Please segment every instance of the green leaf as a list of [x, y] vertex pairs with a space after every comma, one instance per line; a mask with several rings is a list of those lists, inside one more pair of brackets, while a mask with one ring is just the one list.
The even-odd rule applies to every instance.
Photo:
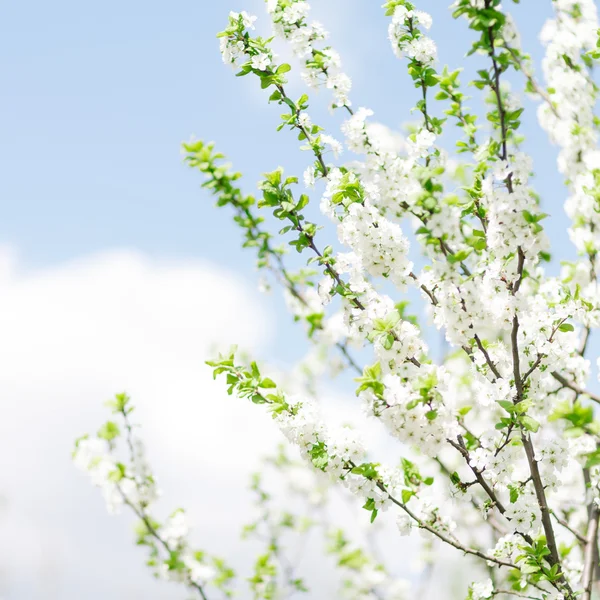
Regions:
[[520, 419], [521, 424], [528, 430], [535, 433], [539, 430], [540, 424], [537, 420], [527, 415], [523, 415]]
[[269, 378], [263, 378], [259, 384], [259, 387], [267, 389], [268, 388], [276, 388], [277, 386], [275, 382]]
[[512, 402], [503, 400], [497, 402], [503, 409], [512, 414], [515, 410], [515, 406]]
[[120, 435], [120, 430], [117, 424], [111, 421], [108, 421], [102, 426], [98, 432], [98, 437], [105, 440], [110, 442]]
[[585, 468], [590, 468], [594, 466], [600, 465], [600, 450], [596, 450], [588, 456], [585, 466]]
[[436, 410], [429, 410], [425, 415], [428, 420], [433, 421], [437, 417], [438, 413], [438, 411]]

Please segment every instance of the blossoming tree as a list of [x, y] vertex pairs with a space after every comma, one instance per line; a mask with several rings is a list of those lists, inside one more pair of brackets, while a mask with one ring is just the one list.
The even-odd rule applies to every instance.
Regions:
[[[486, 100], [483, 119], [469, 110], [457, 70], [439, 68], [435, 42], [427, 36], [432, 17], [407, 0], [389, 0], [385, 5], [392, 51], [404, 62], [420, 98], [415, 107], [421, 118], [400, 152], [390, 150], [371, 121], [372, 111], [351, 103], [351, 79], [343, 72], [339, 54], [326, 43], [326, 29], [309, 19], [309, 4], [303, 0], [266, 0], [275, 35], [290, 44], [308, 88], [330, 90], [332, 109], [344, 114], [341, 143], [310, 118], [308, 94], [293, 99], [285, 88], [290, 65], [278, 62], [269, 40], [253, 35], [256, 16], [231, 12], [227, 28], [219, 35], [223, 60], [270, 92], [269, 102], [285, 109], [278, 128], [296, 135], [308, 160], [302, 183], [278, 169], [265, 175], [259, 202], [236, 186], [240, 175], [232, 171], [212, 145], [197, 140], [184, 145], [187, 165], [202, 172], [219, 205], [232, 210], [247, 247], [257, 252], [258, 264], [282, 287], [291, 311], [314, 345], [313, 365], [354, 372], [356, 391], [367, 417], [381, 422], [406, 456], [398, 467], [370, 454], [355, 430], [326, 423], [312, 391], [294, 392], [233, 351], [209, 362], [216, 376], [225, 375], [229, 393], [252, 402], [270, 416], [302, 458], [312, 482], [302, 493], [313, 508], [325, 500], [311, 501], [326, 475], [333, 486], [345, 488], [374, 521], [380, 511], [394, 511], [401, 536], [418, 530], [472, 564], [476, 580], [464, 583], [470, 600], [511, 597], [591, 600], [599, 576], [598, 523], [600, 508], [600, 424], [593, 411], [600, 398], [589, 390], [590, 361], [586, 356], [589, 337], [600, 321], [596, 260], [600, 244], [600, 154], [594, 109], [598, 93], [591, 70], [598, 57], [597, 12], [593, 0], [552, 0], [554, 14], [541, 33], [546, 52], [540, 77], [521, 48], [516, 26], [498, 0], [455, 0], [452, 17], [466, 19], [472, 33], [472, 51], [487, 61], [473, 83]], [[74, 460], [102, 487], [110, 508], [127, 504], [140, 519], [138, 543], [149, 546], [151, 564], [161, 576], [181, 581], [203, 599], [229, 593], [233, 573], [225, 562], [190, 548], [184, 512], [177, 511], [161, 523], [150, 512], [158, 491], [131, 422], [131, 400], [118, 394], [111, 406], [122, 422], [107, 421], [96, 437], [78, 440]], [[559, 150], [558, 167], [566, 182], [569, 234], [579, 253], [578, 261], [564, 263], [560, 276], [549, 276], [544, 267], [550, 256], [540, 203], [530, 184], [532, 160], [520, 150], [523, 109], [503, 80], [512, 69], [539, 104], [537, 119]], [[353, 598], [416, 598], [419, 593], [394, 580], [365, 550], [352, 550], [343, 533], [329, 533], [340, 566], [351, 572], [343, 593]], [[258, 560], [249, 585], [253, 598], [280, 598], [307, 591], [274, 542]], [[452, 349], [441, 362], [433, 359], [418, 323], [406, 314], [405, 292], [412, 285], [418, 290], [433, 322]], [[266, 526], [273, 542], [284, 529], [299, 530], [298, 517], [274, 518], [258, 477], [253, 484], [262, 516], [246, 530], [249, 535]], [[294, 273], [261, 211], [284, 223], [279, 233], [311, 266]], [[330, 240], [306, 215], [306, 206], [319, 195], [321, 213], [335, 224], [338, 240]], [[443, 131], [456, 126], [461, 131], [452, 161], [437, 142]], [[282, 454], [271, 463], [293, 482], [302, 468]], [[421, 251], [424, 267], [416, 269], [410, 254]], [[118, 441], [123, 440], [129, 458], [118, 458]], [[349, 162], [338, 159], [344, 147], [354, 155]]]

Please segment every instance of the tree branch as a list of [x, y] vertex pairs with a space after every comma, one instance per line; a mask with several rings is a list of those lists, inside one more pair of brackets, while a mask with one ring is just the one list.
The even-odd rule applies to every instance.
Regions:
[[588, 525], [588, 529], [584, 554], [584, 565], [582, 581], [584, 590], [582, 600], [591, 600], [592, 596], [592, 587], [594, 579], [594, 574], [596, 569], [598, 536], [598, 523], [600, 510], [597, 504], [594, 502], [591, 509], [591, 514]]
[[565, 387], [570, 389], [578, 395], [584, 395], [588, 397], [593, 401], [600, 404], [600, 395], [595, 394], [584, 389], [580, 387], [574, 383], [569, 381], [559, 373], [553, 370], [552, 376], [560, 383]]

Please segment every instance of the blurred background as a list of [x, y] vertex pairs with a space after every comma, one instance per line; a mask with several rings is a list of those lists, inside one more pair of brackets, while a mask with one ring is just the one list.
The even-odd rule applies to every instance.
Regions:
[[[0, 27], [3, 91], [0, 101], [0, 448], [0, 596], [2, 600], [184, 598], [184, 590], [156, 584], [143, 565], [143, 552], [132, 544], [131, 519], [107, 516], [101, 496], [69, 462], [75, 437], [96, 429], [105, 417], [104, 401], [120, 390], [132, 394], [167, 507], [186, 506], [200, 546], [228, 556], [247, 575], [253, 548], [238, 544], [239, 529], [249, 518], [248, 476], [280, 438], [266, 415], [255, 407], [224, 397], [222, 384], [213, 382], [206, 361], [215, 343], [235, 343], [284, 370], [307, 351], [302, 331], [289, 318], [280, 294], [260, 295], [253, 253], [242, 250], [238, 230], [227, 211], [214, 209], [212, 197], [200, 188], [201, 176], [182, 166], [179, 143], [193, 136], [214, 141], [243, 174], [245, 190], [252, 193], [262, 172], [281, 166], [299, 176], [310, 161], [292, 134], [275, 131], [280, 112], [252, 77], [238, 79], [221, 61], [215, 34], [225, 27], [229, 10], [246, 10], [259, 16], [257, 30], [266, 36], [271, 29], [262, 0], [83, 2], [61, 1], [4, 3]], [[400, 132], [417, 98], [403, 63], [394, 58], [387, 37], [387, 17], [373, 0], [330, 0], [314, 3], [312, 16], [325, 24], [353, 82], [353, 103], [374, 109], [376, 120]], [[565, 191], [555, 167], [555, 151], [537, 125], [534, 105], [522, 95], [527, 108], [524, 129], [537, 173], [534, 184], [550, 217], [545, 225], [553, 244], [553, 271], [574, 254], [566, 232]], [[462, 67], [472, 38], [464, 23], [451, 21], [447, 1], [422, 0], [418, 7], [432, 13], [441, 66]], [[518, 22], [524, 48], [538, 64], [542, 54], [537, 33], [550, 12], [550, 1], [509, 5]], [[311, 94], [311, 116], [339, 139], [342, 114], [329, 115], [327, 93]], [[330, 388], [331, 406], [349, 420], [356, 410], [350, 377]], [[398, 573], [411, 578], [409, 551], [404, 540], [390, 536], [389, 545]], [[310, 567], [321, 584], [311, 597], [332, 598], [321, 562]], [[295, 97], [305, 91], [294, 70], [288, 88]], [[476, 57], [465, 69], [464, 83], [479, 63]], [[439, 334], [430, 334], [432, 346], [439, 345]], [[283, 47], [279, 53], [296, 66]]]

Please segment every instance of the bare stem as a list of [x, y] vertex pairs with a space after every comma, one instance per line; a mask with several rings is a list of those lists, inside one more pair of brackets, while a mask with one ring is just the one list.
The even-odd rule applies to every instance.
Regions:
[[582, 579], [584, 591], [582, 598], [584, 600], [591, 600], [592, 596], [592, 589], [596, 567], [597, 557], [598, 529], [599, 512], [600, 510], [596, 503], [592, 503], [591, 514], [589, 521], [584, 556], [584, 566]]

